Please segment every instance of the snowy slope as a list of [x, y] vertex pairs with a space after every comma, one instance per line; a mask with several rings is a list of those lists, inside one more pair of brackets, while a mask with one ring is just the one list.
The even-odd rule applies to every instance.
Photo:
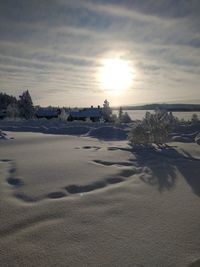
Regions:
[[200, 184], [199, 180], [200, 166], [200, 150], [198, 145], [194, 143], [171, 143], [167, 146], [147, 148], [136, 147], [132, 148], [128, 146], [126, 141], [101, 141], [87, 137], [63, 136], [46, 135], [38, 133], [12, 133], [15, 139], [0, 143], [0, 192], [1, 196], [0, 207], [0, 245], [1, 249], [0, 266], [145, 266], [149, 267], [188, 266], [200, 258], [199, 242], [200, 238], [199, 229], [200, 214], [199, 210]]

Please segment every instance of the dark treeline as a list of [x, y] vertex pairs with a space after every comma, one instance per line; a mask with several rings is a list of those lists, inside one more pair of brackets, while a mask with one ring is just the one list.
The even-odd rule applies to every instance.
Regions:
[[9, 105], [17, 104], [18, 102], [17, 98], [11, 95], [9, 95], [5, 93], [0, 93], [0, 110], [4, 110], [4, 109], [6, 110]]
[[[155, 110], [160, 109], [158, 110], [175, 111], [200, 111], [200, 104], [158, 104], [154, 103], [156, 104], [149, 104], [138, 106], [123, 106], [122, 108], [125, 110]], [[116, 109], [118, 109], [117, 107]]]
[[9, 95], [5, 93], [0, 93], [0, 118], [9, 117], [20, 117], [28, 119], [33, 117], [34, 113], [34, 108], [33, 104], [29, 91], [25, 91], [20, 95], [18, 99], [15, 97], [11, 95]]

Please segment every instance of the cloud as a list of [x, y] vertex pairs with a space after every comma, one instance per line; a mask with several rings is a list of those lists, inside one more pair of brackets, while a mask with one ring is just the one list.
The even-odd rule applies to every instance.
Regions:
[[[135, 75], [135, 82], [130, 92], [134, 101], [135, 90], [142, 90], [151, 101], [161, 90], [164, 97], [174, 96], [176, 90], [177, 96], [184, 93], [186, 98], [188, 87], [195, 98], [198, 94], [198, 79], [200, 63], [200, 35], [199, 20], [197, 16], [200, 6], [198, 1], [193, 0], [189, 2], [185, 0], [169, 1], [158, 1], [154, 0], [146, 1], [133, 0], [119, 1], [114, 0], [106, 1], [82, 1], [46, 0], [40, 1], [34, 0], [29, 3], [24, 0], [2, 1], [0, 11], [0, 21], [1, 25], [0, 32], [1, 39], [0, 44], [0, 89], [9, 93], [18, 94], [20, 88], [29, 88], [36, 100], [43, 99], [41, 103], [48, 103], [53, 100], [52, 95], [60, 102], [61, 97], [56, 97], [57, 93], [65, 100], [66, 104], [70, 104], [70, 95], [73, 99], [80, 94], [86, 93], [85, 104], [92, 94], [97, 103], [100, 92], [103, 98], [107, 94], [102, 92], [97, 76], [101, 63], [101, 58], [119, 56], [132, 64]], [[127, 98], [127, 104], [131, 101], [130, 94]], [[68, 97], [63, 96], [67, 92]], [[141, 99], [139, 102], [146, 102]]]
[[157, 18], [161, 18], [161, 20], [170, 18], [182, 18], [191, 15], [199, 17], [200, 5], [198, 0], [175, 0], [177, 1], [171, 0], [150, 0], [146, 1], [136, 0], [126, 0], [122, 1], [114, 0], [110, 1], [102, 0], [98, 0], [94, 1], [88, 1], [87, 4], [90, 4], [95, 10], [95, 6], [94, 4], [98, 3], [99, 9], [101, 8], [105, 11], [106, 8], [110, 6], [112, 10], [115, 6], [117, 8], [114, 10], [120, 11], [121, 8], [126, 12], [117, 12], [120, 16], [120, 13], [124, 15], [127, 14], [127, 16], [135, 15], [142, 14], [145, 16], [152, 16], [155, 20], [157, 16]]

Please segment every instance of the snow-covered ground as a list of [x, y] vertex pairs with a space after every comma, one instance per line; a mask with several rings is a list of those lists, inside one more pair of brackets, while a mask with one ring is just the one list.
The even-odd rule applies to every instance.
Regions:
[[20, 120], [16, 121], [10, 120], [4, 120], [0, 121], [0, 129], [4, 131], [27, 132], [37, 132], [47, 134], [72, 135], [81, 136], [88, 136], [96, 138], [103, 140], [126, 140], [128, 132], [130, 128], [130, 124], [99, 123], [77, 121], [71, 122], [61, 121], [57, 119], [53, 120]]
[[[4, 131], [25, 132], [31, 132], [58, 135], [65, 135], [86, 136], [96, 138], [100, 140], [126, 140], [130, 129], [136, 122], [119, 124], [121, 123], [104, 123], [96, 122], [98, 123], [77, 121], [71, 122], [63, 121], [56, 119], [50, 120], [0, 120], [0, 130]], [[200, 123], [195, 124], [181, 124], [174, 128], [173, 132], [170, 133], [171, 140], [179, 142], [195, 142], [195, 138], [200, 132]]]
[[[120, 266], [169, 267], [197, 266], [200, 258], [200, 235], [199, 231], [200, 211], [200, 147], [194, 140], [197, 129], [181, 128], [171, 136], [188, 137], [191, 142], [173, 142], [161, 147], [130, 147], [124, 135], [127, 131], [127, 125], [119, 126], [91, 124], [62, 125], [70, 136], [58, 125], [56, 135], [47, 133], [54, 133], [49, 125], [27, 125], [27, 129], [20, 121], [18, 125], [0, 125], [3, 131], [10, 129], [5, 140], [0, 140], [0, 266]], [[46, 132], [41, 133], [40, 127], [46, 127]], [[115, 132], [115, 138], [111, 138]]]

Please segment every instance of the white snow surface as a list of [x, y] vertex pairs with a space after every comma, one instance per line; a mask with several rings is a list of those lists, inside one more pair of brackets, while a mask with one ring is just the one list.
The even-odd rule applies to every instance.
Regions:
[[[126, 141], [99, 140], [86, 136], [82, 137], [66, 135], [50, 135], [39, 133], [11, 131], [6, 134], [15, 138], [0, 143], [0, 266], [115, 266], [170, 267], [199, 266], [200, 252], [200, 234], [199, 230], [200, 212], [200, 149], [198, 144], [194, 143], [173, 142], [163, 146], [144, 147], [140, 146], [130, 147]], [[90, 129], [90, 133], [96, 130]]]

